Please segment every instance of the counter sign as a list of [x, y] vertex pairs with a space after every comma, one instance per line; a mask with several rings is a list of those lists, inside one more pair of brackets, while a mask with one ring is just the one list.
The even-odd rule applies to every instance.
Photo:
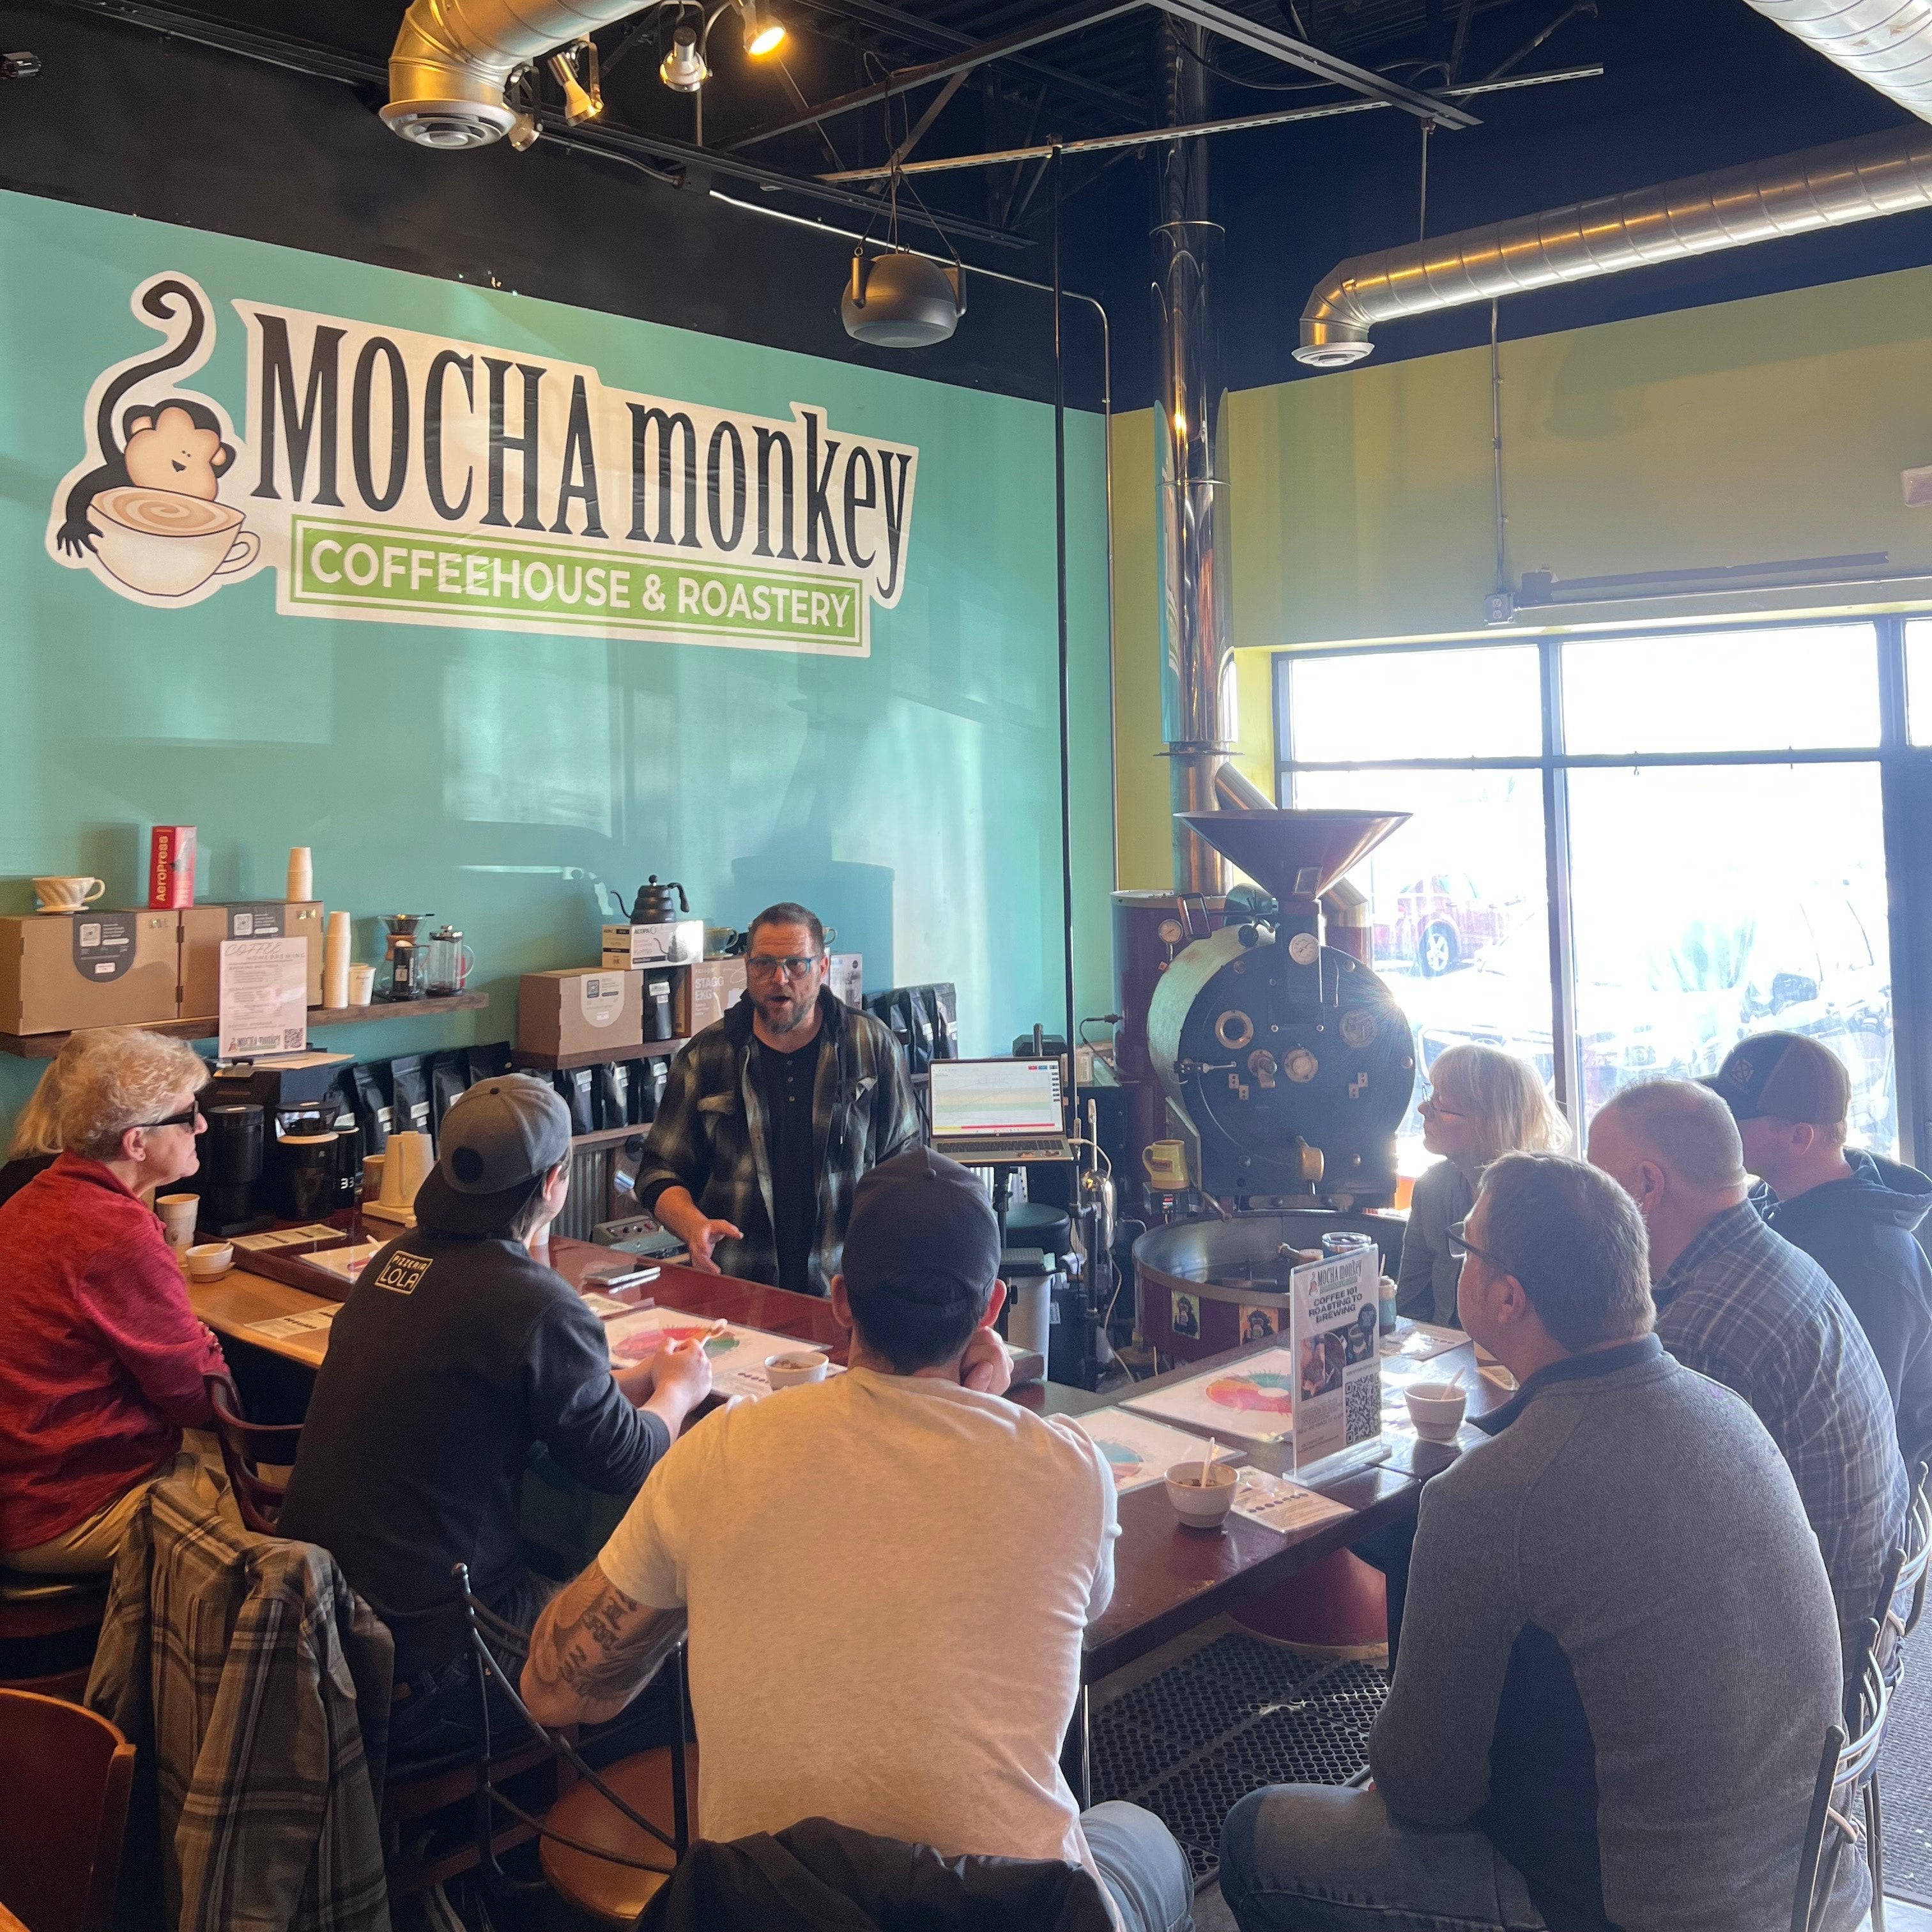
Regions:
[[608, 387], [596, 370], [548, 357], [236, 299], [248, 350], [244, 433], [220, 401], [186, 387], [214, 348], [217, 310], [200, 286], [185, 275], [164, 272], [134, 291], [133, 312], [165, 341], [103, 372], [82, 410], [86, 452], [56, 489], [45, 540], [50, 556], [129, 600], [161, 608], [190, 605], [264, 568], [274, 571], [281, 614], [498, 630], [522, 630], [862, 656], [868, 653], [870, 609], [896, 606], [905, 584], [918, 450], [838, 429], [823, 409], [794, 402], [788, 419], [770, 419]]

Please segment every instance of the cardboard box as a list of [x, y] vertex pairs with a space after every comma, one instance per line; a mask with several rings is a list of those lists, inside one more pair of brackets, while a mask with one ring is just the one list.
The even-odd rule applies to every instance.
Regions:
[[690, 1006], [687, 1037], [716, 1022], [744, 995], [747, 986], [746, 963], [742, 957], [701, 959], [693, 964], [688, 974]]
[[322, 902], [268, 901], [234, 902], [184, 908], [180, 912], [180, 1018], [214, 1020], [219, 1014], [220, 944], [228, 939], [302, 934], [308, 938], [308, 1005], [321, 1005], [326, 917]]
[[863, 979], [862, 956], [856, 953], [833, 953], [829, 956], [827, 984], [833, 995], [854, 1008], [862, 1006], [863, 1000]]
[[602, 966], [623, 970], [634, 967], [695, 963], [703, 957], [704, 921], [698, 918], [650, 925], [605, 925], [602, 929]]
[[594, 1052], [614, 1060], [632, 1057], [642, 1042], [643, 971], [599, 968], [564, 969], [522, 976], [519, 982], [517, 1044], [520, 1051], [562, 1057]]
[[0, 1032], [26, 1034], [168, 1021], [176, 1018], [179, 914], [142, 908], [110, 912], [92, 908], [77, 914], [0, 918]]
[[149, 908], [176, 910], [194, 905], [196, 872], [196, 830], [194, 826], [157, 826], [151, 830]]

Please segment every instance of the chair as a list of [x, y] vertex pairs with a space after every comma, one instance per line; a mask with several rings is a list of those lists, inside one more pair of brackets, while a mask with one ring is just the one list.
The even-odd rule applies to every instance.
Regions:
[[274, 1536], [286, 1484], [262, 1473], [263, 1466], [286, 1467], [295, 1462], [302, 1432], [302, 1425], [264, 1425], [250, 1423], [242, 1414], [239, 1398], [232, 1383], [226, 1377], [209, 1376], [205, 1379], [214, 1418], [214, 1430], [242, 1522], [250, 1532]]
[[[1876, 1659], [1876, 1622], [1868, 1626], [1870, 1637], [1858, 1699], [1859, 1730], [1848, 1742], [1845, 1730], [1835, 1725], [1828, 1730], [1800, 1858], [1792, 1917], [1792, 1932], [1820, 1932], [1840, 1858], [1846, 1846], [1866, 1843], [1868, 1827], [1857, 1816], [1856, 1799], [1869, 1786], [1885, 1737], [1890, 1692]], [[1883, 1932], [1882, 1876], [1876, 1864], [1873, 1864], [1872, 1932]]]
[[[470, 1630], [482, 1742], [478, 1754], [474, 1862], [492, 1885], [510, 1894], [542, 1889], [509, 1880], [496, 1862], [496, 1809], [506, 1811], [524, 1828], [520, 1836], [542, 1840], [540, 1855], [548, 1886], [576, 1909], [614, 1927], [629, 1927], [688, 1849], [692, 1834], [686, 1731], [688, 1708], [682, 1639], [672, 1656], [674, 1743], [623, 1760], [601, 1774], [586, 1763], [568, 1737], [539, 1725], [523, 1705], [514, 1682], [493, 1653], [491, 1642], [520, 1652], [527, 1646], [527, 1636], [494, 1616], [470, 1591], [466, 1565], [456, 1567]], [[541, 1820], [524, 1810], [502, 1787], [504, 1761], [493, 1756], [488, 1680], [493, 1676], [533, 1738], [580, 1779], [563, 1791]], [[638, 1808], [668, 1804], [673, 1822], [668, 1834]]]
[[[51, 1672], [31, 1670], [15, 1676], [20, 1664], [19, 1648], [68, 1636], [98, 1637], [104, 1613], [109, 1580], [106, 1575], [44, 1576], [0, 1570], [0, 1688], [78, 1701], [86, 1684], [94, 1645], [86, 1643], [86, 1659]], [[79, 1646], [64, 1646], [70, 1652]]]
[[0, 1813], [13, 1826], [0, 1836], [0, 1896], [33, 1932], [105, 1932], [112, 1923], [136, 1750], [114, 1724], [79, 1706], [40, 1694], [0, 1690]]

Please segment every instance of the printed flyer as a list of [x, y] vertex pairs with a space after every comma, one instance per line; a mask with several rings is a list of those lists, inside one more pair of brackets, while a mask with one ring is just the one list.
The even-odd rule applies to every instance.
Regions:
[[1294, 1462], [1297, 1471], [1364, 1444], [1379, 1442], [1382, 1426], [1382, 1397], [1378, 1328], [1378, 1258], [1372, 1246], [1306, 1264], [1290, 1274], [1290, 1344], [1297, 1370], [1294, 1378]]

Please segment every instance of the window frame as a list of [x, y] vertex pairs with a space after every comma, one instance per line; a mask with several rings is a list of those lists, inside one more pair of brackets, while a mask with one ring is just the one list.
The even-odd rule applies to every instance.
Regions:
[[[1921, 1020], [1932, 1006], [1925, 980], [1932, 961], [1932, 839], [1912, 838], [1912, 825], [1932, 824], [1932, 746], [1910, 742], [1906, 626], [1932, 618], [1932, 609], [1877, 615], [1838, 613], [1688, 620], [1664, 630], [1688, 635], [1817, 628], [1827, 624], [1870, 626], [1876, 662], [1879, 730], [1875, 746], [1574, 754], [1564, 746], [1562, 677], [1564, 646], [1572, 642], [1612, 643], [1620, 637], [1654, 640], [1657, 626], [1549, 632], [1532, 637], [1504, 629], [1490, 638], [1461, 637], [1396, 644], [1343, 644], [1279, 648], [1272, 653], [1270, 720], [1276, 802], [1290, 802], [1298, 772], [1509, 770], [1541, 775], [1556, 1100], [1574, 1131], [1581, 1135], [1580, 1065], [1576, 1022], [1569, 774], [1579, 770], [1870, 764], [1879, 770], [1891, 972], [1895, 1102], [1900, 1157], [1914, 1166], [1932, 1149], [1932, 1124], [1924, 1112], [1932, 1090], [1932, 1043]], [[1292, 758], [1292, 666], [1313, 658], [1406, 655], [1426, 650], [1520, 648], [1533, 644], [1538, 652], [1542, 747], [1536, 756], [1330, 760]]]

